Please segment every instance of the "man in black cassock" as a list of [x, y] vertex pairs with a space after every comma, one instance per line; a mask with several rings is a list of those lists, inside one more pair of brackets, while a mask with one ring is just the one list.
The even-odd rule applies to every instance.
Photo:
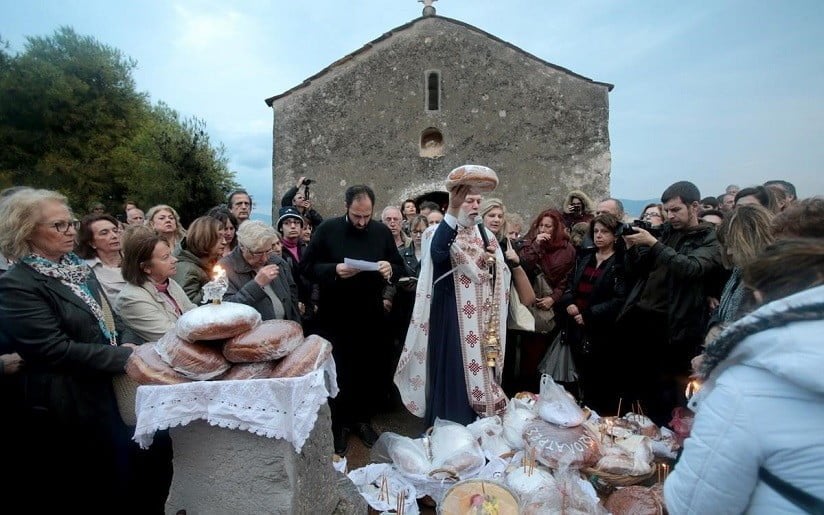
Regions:
[[[392, 340], [384, 312], [382, 293], [387, 283], [393, 284], [403, 275], [404, 265], [389, 229], [381, 223], [372, 220], [375, 198], [373, 190], [366, 185], [348, 187], [345, 193], [346, 215], [325, 220], [316, 230], [303, 255], [299, 270], [309, 281], [319, 285], [319, 294], [317, 318], [317, 333], [332, 342], [338, 378], [339, 393], [336, 399], [330, 399], [335, 452], [340, 455], [347, 453], [349, 432], [355, 432], [368, 448], [375, 443], [377, 436], [370, 423], [377, 405], [379, 372], [371, 365], [374, 356], [383, 353]], [[378, 271], [362, 271], [344, 263], [345, 257], [377, 263]]]

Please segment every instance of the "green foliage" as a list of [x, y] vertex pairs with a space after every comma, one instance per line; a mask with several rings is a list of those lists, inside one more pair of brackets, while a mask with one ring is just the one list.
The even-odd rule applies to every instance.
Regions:
[[163, 103], [151, 107], [147, 94], [136, 91], [132, 74], [137, 62], [90, 37], [79, 36], [70, 28], [63, 27], [47, 38], [29, 37], [23, 53], [13, 56], [0, 40], [0, 187], [23, 185], [58, 190], [67, 195], [78, 213], [85, 213], [92, 202], [101, 201], [115, 214], [125, 198], [135, 199], [146, 208], [158, 203], [169, 204], [177, 208], [186, 223], [221, 201], [234, 184], [223, 146], [212, 147], [202, 122], [196, 119], [181, 121], [177, 113]]

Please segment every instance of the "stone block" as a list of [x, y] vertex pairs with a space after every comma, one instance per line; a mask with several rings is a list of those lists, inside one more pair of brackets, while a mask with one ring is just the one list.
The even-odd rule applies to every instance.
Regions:
[[174, 455], [174, 476], [166, 506], [166, 513], [175, 514], [182, 510], [188, 515], [227, 513], [248, 514], [312, 514], [333, 513], [340, 503], [339, 474], [333, 468], [331, 458], [332, 453], [331, 422], [329, 407], [325, 403], [319, 410], [316, 424], [300, 453], [296, 453], [292, 444], [285, 440], [259, 436], [244, 430], [235, 430], [212, 426], [204, 421], [197, 421], [184, 426], [170, 429]]

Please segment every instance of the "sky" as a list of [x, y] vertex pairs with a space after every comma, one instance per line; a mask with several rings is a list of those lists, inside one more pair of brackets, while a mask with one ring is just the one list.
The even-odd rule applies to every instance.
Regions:
[[[705, 196], [721, 194], [728, 184], [751, 185], [782, 178], [796, 184], [800, 198], [824, 193], [824, 0], [709, 0], [690, 2], [662, 0], [437, 0], [437, 14], [473, 25], [549, 62], [589, 78], [616, 85], [610, 94], [611, 196], [627, 199], [656, 199], [673, 181], [692, 180]], [[12, 52], [23, 51], [27, 36], [49, 36], [62, 25], [116, 48], [139, 63], [134, 73], [137, 89], [148, 93], [153, 102], [163, 101], [185, 117], [194, 116], [206, 122], [212, 142], [224, 144], [236, 180], [254, 195], [257, 213], [269, 215], [272, 195], [271, 176], [273, 113], [263, 99], [282, 93], [375, 38], [420, 16], [424, 4], [413, 0], [279, 0], [219, 1], [171, 0], [0, 0], [0, 36], [11, 44]]]

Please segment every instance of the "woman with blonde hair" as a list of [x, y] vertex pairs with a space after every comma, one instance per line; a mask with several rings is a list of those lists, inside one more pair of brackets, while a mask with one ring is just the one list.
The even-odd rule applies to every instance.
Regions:
[[[26, 510], [35, 513], [74, 511], [89, 513], [116, 513], [129, 503], [130, 477], [132, 473], [130, 434], [118, 411], [112, 379], [125, 372], [126, 363], [132, 353], [134, 339], [126, 333], [93, 272], [73, 251], [79, 222], [70, 210], [66, 197], [55, 191], [30, 189], [18, 192], [0, 202], [0, 252], [16, 263], [0, 279], [0, 328], [25, 362], [19, 373], [27, 386], [18, 399], [19, 412], [4, 412], [3, 425], [6, 430], [19, 428], [18, 439], [6, 442], [3, 467], [13, 472], [9, 492], [28, 491], [36, 483], [48, 486], [48, 493], [25, 498]], [[25, 481], [21, 490], [15, 490], [18, 481]]]
[[154, 206], [147, 211], [145, 215], [145, 224], [166, 239], [172, 249], [178, 249], [182, 240], [186, 235], [186, 231], [182, 226], [180, 222], [180, 218], [176, 210], [170, 206], [161, 204]]
[[506, 210], [502, 201], [497, 198], [484, 198], [480, 204], [479, 213], [485, 227], [493, 233], [498, 241], [502, 244], [502, 248], [507, 248], [503, 245], [507, 236], [506, 222], [505, 220]]
[[775, 240], [771, 229], [772, 213], [759, 204], [742, 204], [728, 214], [718, 228], [717, 237], [722, 248], [721, 257], [724, 267], [733, 270], [722, 291], [718, 306], [711, 318], [710, 327], [716, 324], [726, 324], [735, 320], [739, 317], [746, 291], [742, 283], [742, 268], [752, 262], [762, 250]]

